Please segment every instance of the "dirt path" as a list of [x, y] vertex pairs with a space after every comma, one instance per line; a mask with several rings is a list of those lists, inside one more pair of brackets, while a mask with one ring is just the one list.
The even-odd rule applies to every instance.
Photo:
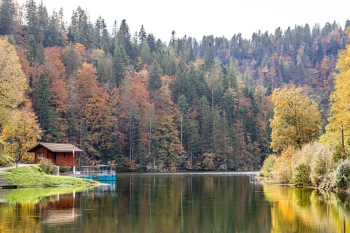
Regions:
[[[16, 168], [16, 166], [13, 166], [9, 167], [4, 167], [0, 168], [0, 173], [1, 173], [13, 168]], [[18, 164], [18, 167], [21, 167], [33, 165], [35, 164]]]

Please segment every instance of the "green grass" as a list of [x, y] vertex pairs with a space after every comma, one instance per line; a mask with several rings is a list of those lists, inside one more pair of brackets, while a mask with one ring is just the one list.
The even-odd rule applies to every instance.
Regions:
[[9, 181], [19, 187], [46, 187], [69, 186], [84, 186], [82, 187], [96, 186], [99, 184], [98, 182], [85, 179], [66, 176], [49, 175], [40, 171], [42, 170], [36, 165], [31, 166], [23, 167], [9, 170], [1, 174]]

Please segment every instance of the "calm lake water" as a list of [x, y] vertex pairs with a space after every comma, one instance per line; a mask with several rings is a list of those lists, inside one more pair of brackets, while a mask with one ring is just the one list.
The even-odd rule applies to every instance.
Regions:
[[116, 183], [88, 190], [74, 191], [69, 188], [0, 190], [0, 232], [120, 232], [124, 233], [139, 232], [161, 232], [165, 233], [188, 232], [194, 233], [233, 232], [350, 232], [350, 197], [346, 195], [322, 194], [314, 190], [291, 188], [283, 186], [264, 186], [251, 179], [249, 174], [235, 173], [187, 173], [183, 174], [119, 174]]

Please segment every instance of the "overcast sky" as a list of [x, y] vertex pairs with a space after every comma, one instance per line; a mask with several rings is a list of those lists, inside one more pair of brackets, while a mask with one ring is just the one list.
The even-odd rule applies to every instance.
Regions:
[[[250, 38], [253, 32], [266, 31], [273, 33], [276, 28], [280, 26], [283, 31], [289, 26], [293, 29], [295, 25], [305, 25], [307, 22], [312, 28], [317, 22], [322, 28], [326, 22], [331, 22], [335, 21], [340, 24], [343, 29], [347, 19], [350, 19], [350, 0], [334, 0], [330, 1], [320, 0], [295, 0], [291, 1], [273, 0], [242, 0], [238, 1], [234, 0], [216, 0], [212, 1], [198, 0], [174, 0], [172, 1], [150, 0], [42, 0], [46, 6], [50, 15], [55, 8], [57, 12], [61, 6], [64, 10], [65, 17], [69, 23], [73, 11], [79, 6], [88, 11], [93, 24], [100, 15], [105, 19], [108, 29], [111, 30], [113, 22], [116, 19], [118, 26], [123, 19], [125, 19], [130, 29], [132, 35], [141, 28], [142, 23], [147, 33], [153, 33], [156, 38], [168, 42], [171, 36], [171, 31], [175, 30], [177, 36], [182, 37], [185, 35], [194, 37], [198, 40], [202, 39], [203, 35], [213, 35], [217, 37], [224, 36], [229, 39], [235, 34], [241, 33], [246, 38]], [[22, 4], [26, 0], [17, 0]], [[40, 0], [35, 0], [38, 4]]]

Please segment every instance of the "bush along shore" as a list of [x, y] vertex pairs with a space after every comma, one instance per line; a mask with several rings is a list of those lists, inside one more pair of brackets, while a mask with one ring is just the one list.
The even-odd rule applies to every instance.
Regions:
[[23, 167], [16, 169], [11, 169], [6, 172], [0, 174], [5, 178], [11, 183], [20, 187], [47, 187], [68, 186], [73, 186], [86, 187], [97, 186], [101, 183], [95, 181], [67, 176], [62, 176], [52, 175], [45, 172], [43, 168], [39, 165], [35, 165], [31, 166]]
[[286, 184], [301, 187], [307, 187], [319, 189], [327, 191], [342, 192], [350, 193], [350, 159], [346, 158], [342, 155], [342, 152], [336, 149], [331, 149], [325, 145], [318, 142], [314, 142], [306, 145], [301, 149], [296, 150], [291, 147], [289, 147], [282, 151], [281, 156], [269, 155], [265, 160], [262, 168], [258, 175], [258, 177], [262, 182], [276, 184]]

